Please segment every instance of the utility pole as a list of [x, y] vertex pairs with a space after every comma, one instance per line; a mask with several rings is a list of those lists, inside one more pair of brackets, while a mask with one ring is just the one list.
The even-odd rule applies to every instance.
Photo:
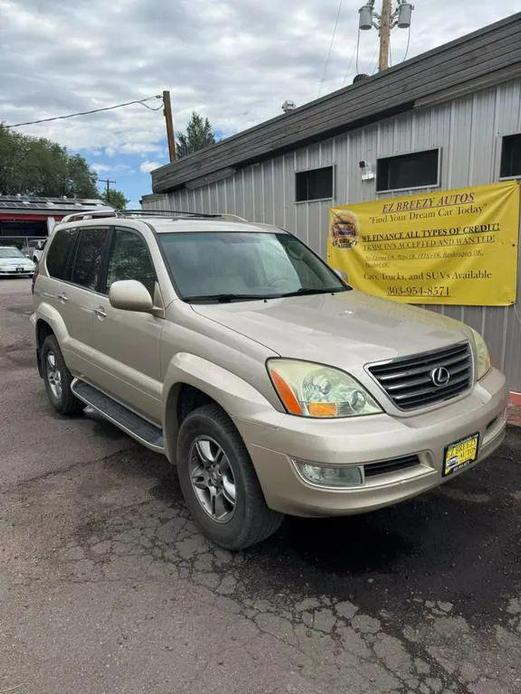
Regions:
[[117, 181], [106, 178], [108, 179], [98, 179], [100, 182], [105, 183], [106, 183], [106, 191], [107, 197], [108, 197], [110, 190], [110, 184], [116, 184], [116, 182]]
[[359, 30], [369, 30], [374, 27], [379, 33], [379, 71], [386, 70], [389, 66], [390, 44], [390, 34], [392, 29], [396, 27], [410, 29], [411, 23], [411, 17], [414, 6], [406, 0], [396, 0], [396, 5], [393, 10], [393, 0], [381, 0], [381, 13], [376, 12], [374, 8], [375, 0], [367, 0], [366, 4], [359, 9]]
[[168, 145], [170, 162], [174, 162], [176, 159], [176, 147], [174, 134], [173, 119], [171, 105], [170, 92], [166, 90], [162, 94], [164, 110], [163, 110], [165, 119]]
[[389, 66], [389, 52], [392, 8], [391, 0], [382, 0], [382, 5], [379, 24], [379, 36], [380, 40], [379, 55], [379, 71], [386, 70]]

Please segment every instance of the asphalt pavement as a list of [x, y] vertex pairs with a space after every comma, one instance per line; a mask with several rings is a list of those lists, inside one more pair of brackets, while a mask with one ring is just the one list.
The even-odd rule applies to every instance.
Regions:
[[93, 414], [61, 419], [50, 407], [35, 367], [31, 325], [30, 283], [25, 280], [0, 280], [0, 693], [25, 694], [189, 694], [209, 691], [213, 694], [368, 694], [393, 692], [501, 694], [521, 693], [521, 429], [510, 428], [505, 444], [491, 459], [433, 492], [394, 507], [363, 516], [331, 520], [287, 519], [278, 534], [252, 549], [235, 554], [213, 547], [194, 527], [184, 506], [174, 470], [165, 459], [148, 451]]

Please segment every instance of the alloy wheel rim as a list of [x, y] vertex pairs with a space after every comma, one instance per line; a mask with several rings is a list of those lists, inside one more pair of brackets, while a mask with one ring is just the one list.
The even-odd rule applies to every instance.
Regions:
[[231, 520], [236, 508], [237, 494], [235, 479], [229, 459], [222, 447], [211, 437], [203, 435], [196, 438], [192, 443], [189, 456], [189, 471], [191, 484], [196, 498], [206, 514], [218, 523], [225, 523]]
[[61, 375], [54, 352], [48, 351], [46, 359], [46, 366], [47, 380], [52, 394], [57, 401], [61, 400], [62, 394], [62, 386]]

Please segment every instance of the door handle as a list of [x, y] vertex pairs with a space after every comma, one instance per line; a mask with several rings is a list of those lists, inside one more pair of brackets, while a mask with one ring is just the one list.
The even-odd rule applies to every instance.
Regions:
[[107, 315], [103, 307], [98, 307], [94, 309], [94, 312], [98, 318], [98, 319], [103, 320], [106, 316]]
[[68, 301], [68, 297], [63, 293], [59, 294], [58, 294], [57, 298], [63, 303], [65, 303]]

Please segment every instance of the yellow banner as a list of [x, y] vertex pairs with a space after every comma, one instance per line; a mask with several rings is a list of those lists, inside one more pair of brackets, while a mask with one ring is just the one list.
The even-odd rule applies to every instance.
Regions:
[[336, 269], [345, 271], [352, 286], [369, 294], [408, 303], [473, 305], [509, 305], [515, 303], [519, 222], [519, 183], [512, 181], [495, 184], [391, 198], [331, 208], [327, 255], [329, 264]]

